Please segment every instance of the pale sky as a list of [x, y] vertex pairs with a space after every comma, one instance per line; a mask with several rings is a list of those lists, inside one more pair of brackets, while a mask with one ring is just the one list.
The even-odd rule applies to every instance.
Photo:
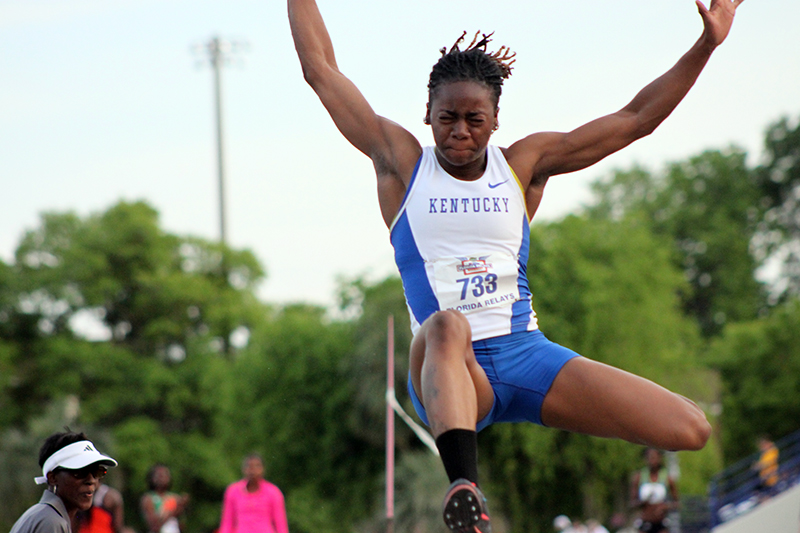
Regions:
[[[218, 239], [216, 152], [211, 69], [191, 48], [216, 35], [250, 45], [223, 73], [229, 245], [252, 250], [270, 273], [258, 294], [273, 303], [300, 301], [327, 305], [333, 302], [337, 276], [379, 279], [395, 272], [388, 233], [379, 214], [371, 162], [344, 141], [302, 76], [290, 37], [285, 1], [273, 0], [0, 0], [0, 259], [10, 262], [25, 230], [37, 227], [42, 211], [74, 211], [83, 216], [104, 211], [120, 200], [146, 200], [160, 212], [162, 228], [172, 233]], [[340, 69], [354, 81], [378, 112], [403, 125], [427, 145], [433, 141], [423, 123], [427, 77], [443, 46], [450, 46], [462, 31], [495, 31], [495, 45], [507, 45], [519, 55], [500, 102], [500, 128], [492, 142], [504, 146], [536, 130], [566, 131], [624, 106], [638, 90], [672, 66], [699, 36], [703, 25], [692, 0], [643, 1], [453, 0], [318, 0], [336, 48]], [[753, 165], [759, 161], [765, 127], [783, 115], [800, 117], [800, 2], [796, 0], [749, 0], [741, 6], [728, 40], [717, 50], [694, 88], [672, 116], [653, 134], [586, 171], [554, 178], [548, 185], [538, 218], [554, 219], [576, 211], [589, 197], [586, 184], [616, 168], [628, 168], [636, 161], [654, 170], [705, 150], [736, 144], [749, 151]]]

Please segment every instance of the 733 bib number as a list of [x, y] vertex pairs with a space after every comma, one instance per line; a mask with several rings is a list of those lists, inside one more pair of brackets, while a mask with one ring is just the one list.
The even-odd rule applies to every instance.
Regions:
[[516, 257], [497, 253], [439, 259], [433, 262], [436, 291], [440, 309], [455, 309], [465, 313], [473, 312], [485, 308], [510, 305], [519, 299], [519, 291], [517, 286], [518, 266]]

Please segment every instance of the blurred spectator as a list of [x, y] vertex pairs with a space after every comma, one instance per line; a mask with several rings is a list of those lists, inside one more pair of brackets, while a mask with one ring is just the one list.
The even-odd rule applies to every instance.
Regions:
[[630, 493], [631, 506], [640, 510], [640, 516], [636, 524], [637, 529], [643, 533], [663, 533], [669, 531], [667, 515], [670, 511], [678, 509], [678, 495], [675, 481], [669, 474], [663, 463], [663, 452], [654, 448], [648, 448], [644, 451], [647, 465], [634, 473], [631, 480]]
[[181, 529], [180, 519], [183, 515], [189, 500], [189, 496], [185, 494], [180, 495], [170, 492], [171, 484], [171, 474], [169, 468], [163, 464], [155, 464], [149, 471], [147, 475], [147, 482], [150, 490], [141, 497], [141, 510], [150, 533], [180, 533]]
[[283, 494], [277, 486], [263, 479], [264, 469], [262, 458], [257, 454], [250, 454], [243, 460], [242, 470], [244, 478], [228, 486], [225, 492], [223, 503], [221, 524], [218, 533], [288, 533], [288, 529], [284, 498]]
[[101, 482], [94, 494], [92, 507], [85, 511], [80, 511], [77, 515], [78, 533], [133, 533], [132, 529], [124, 526], [124, 507], [122, 495], [119, 491]]
[[759, 460], [755, 462], [752, 468], [758, 472], [759, 478], [759, 484], [757, 487], [758, 496], [760, 500], [768, 498], [772, 495], [779, 480], [778, 464], [779, 460], [779, 450], [771, 440], [765, 436], [761, 436], [757, 442], [760, 453]]

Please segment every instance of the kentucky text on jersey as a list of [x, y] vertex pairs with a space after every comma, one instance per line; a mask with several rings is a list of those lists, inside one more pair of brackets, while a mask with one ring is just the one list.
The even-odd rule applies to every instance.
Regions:
[[536, 330], [537, 324], [526, 275], [529, 255], [530, 228], [523, 190], [499, 147], [490, 144], [487, 148], [486, 167], [482, 176], [470, 181], [459, 180], [448, 174], [438, 163], [435, 147], [425, 147], [409, 184], [401, 207], [390, 228], [390, 235], [410, 314], [412, 332], [416, 333], [427, 318], [439, 311], [450, 309], [461, 311], [470, 323], [473, 341], [518, 332]]
[[510, 200], [506, 197], [475, 197], [473, 198], [429, 198], [429, 213], [466, 213], [471, 212], [475, 213], [502, 212], [509, 213], [508, 205]]

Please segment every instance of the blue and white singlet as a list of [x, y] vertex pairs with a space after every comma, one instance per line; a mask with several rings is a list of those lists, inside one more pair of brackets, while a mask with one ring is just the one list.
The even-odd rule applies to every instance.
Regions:
[[401, 207], [391, 227], [391, 242], [395, 250], [395, 260], [401, 275], [414, 335], [427, 317], [440, 310], [456, 309], [464, 313], [471, 326], [473, 341], [524, 331], [537, 330], [537, 322], [526, 275], [530, 232], [523, 188], [498, 147], [487, 147], [487, 166], [483, 175], [475, 181], [461, 181], [449, 175], [437, 161], [434, 147], [424, 147]]

